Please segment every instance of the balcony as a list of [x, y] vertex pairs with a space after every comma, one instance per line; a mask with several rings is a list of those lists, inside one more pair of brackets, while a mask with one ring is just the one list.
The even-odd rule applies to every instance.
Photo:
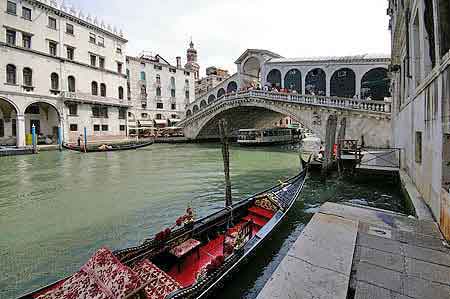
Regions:
[[117, 98], [97, 96], [92, 95], [88, 93], [76, 92], [69, 92], [65, 91], [61, 93], [61, 99], [64, 101], [68, 101], [81, 103], [92, 104], [98, 104], [110, 106], [124, 107], [128, 107], [130, 106], [125, 100], [121, 100]]

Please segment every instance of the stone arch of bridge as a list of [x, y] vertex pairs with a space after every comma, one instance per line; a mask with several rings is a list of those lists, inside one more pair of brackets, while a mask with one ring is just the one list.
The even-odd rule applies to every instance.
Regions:
[[299, 110], [289, 109], [289, 107], [285, 107], [264, 101], [264, 100], [253, 101], [245, 99], [241, 100], [229, 101], [217, 109], [207, 114], [193, 123], [186, 126], [190, 127], [189, 138], [198, 138], [203, 130], [209, 126], [220, 115], [230, 111], [236, 110], [242, 107], [256, 109], [263, 109], [280, 115], [285, 117], [289, 117], [300, 123], [306, 128], [323, 138], [323, 126], [318, 126], [313, 124], [310, 115], [312, 112], [308, 110]]

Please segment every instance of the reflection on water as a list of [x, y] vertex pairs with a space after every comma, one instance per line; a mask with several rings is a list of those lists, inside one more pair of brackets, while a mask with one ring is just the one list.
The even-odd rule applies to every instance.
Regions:
[[[98, 247], [105, 246], [116, 249], [134, 245], [170, 224], [183, 213], [187, 205], [192, 205], [199, 218], [223, 207], [223, 166], [219, 147], [213, 144], [198, 145], [155, 145], [147, 149], [125, 152], [83, 154], [68, 152], [50, 152], [32, 156], [10, 157], [0, 159], [0, 270], [0, 298], [11, 298], [51, 282], [77, 270]], [[302, 196], [302, 201], [298, 201], [285, 222], [251, 261], [251, 266], [241, 270], [217, 296], [224, 298], [254, 297], [286, 252], [320, 204], [326, 201], [352, 201], [401, 211], [401, 196], [392, 184], [383, 184], [383, 191], [374, 182], [344, 182], [333, 178], [325, 184], [311, 174]], [[294, 175], [298, 170], [299, 162], [298, 155], [289, 148], [260, 148], [256, 149], [233, 147], [231, 153], [231, 175], [233, 187], [233, 198], [237, 200], [271, 186], [280, 179]]]

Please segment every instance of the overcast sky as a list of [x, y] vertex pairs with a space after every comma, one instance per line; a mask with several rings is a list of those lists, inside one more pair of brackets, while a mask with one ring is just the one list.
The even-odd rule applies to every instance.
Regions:
[[175, 65], [175, 56], [181, 56], [185, 64], [185, 54], [191, 35], [198, 51], [202, 76], [206, 67], [212, 65], [228, 68], [232, 74], [236, 69], [234, 62], [247, 48], [257, 48], [270, 50], [286, 57], [345, 55], [369, 53], [390, 53], [390, 40], [388, 28], [387, 0], [138, 0], [71, 0], [74, 6], [122, 29], [128, 41], [127, 52], [131, 55], [136, 55], [144, 49], [161, 55]]

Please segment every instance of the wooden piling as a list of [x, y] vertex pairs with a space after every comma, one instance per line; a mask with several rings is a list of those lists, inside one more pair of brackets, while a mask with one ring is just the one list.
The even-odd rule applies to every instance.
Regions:
[[228, 127], [227, 123], [225, 119], [221, 119], [220, 121], [219, 119], [219, 130], [222, 146], [222, 152], [224, 165], [225, 185], [225, 206], [227, 207], [232, 205], [231, 184], [229, 166], [230, 165], [229, 160], [229, 144], [228, 131]]
[[337, 119], [337, 115], [335, 114], [331, 114], [333, 115], [330, 115], [327, 121], [326, 133], [325, 144], [325, 150], [324, 157], [322, 165], [322, 176], [326, 176], [328, 172], [328, 170], [333, 162], [332, 155], [333, 157], [333, 147], [335, 143], [336, 135]]
[[339, 132], [338, 134], [338, 138], [336, 154], [337, 164], [338, 168], [338, 172], [340, 176], [343, 174], [343, 164], [341, 158], [341, 153], [344, 143], [346, 131], [346, 119], [345, 117], [341, 119]]

